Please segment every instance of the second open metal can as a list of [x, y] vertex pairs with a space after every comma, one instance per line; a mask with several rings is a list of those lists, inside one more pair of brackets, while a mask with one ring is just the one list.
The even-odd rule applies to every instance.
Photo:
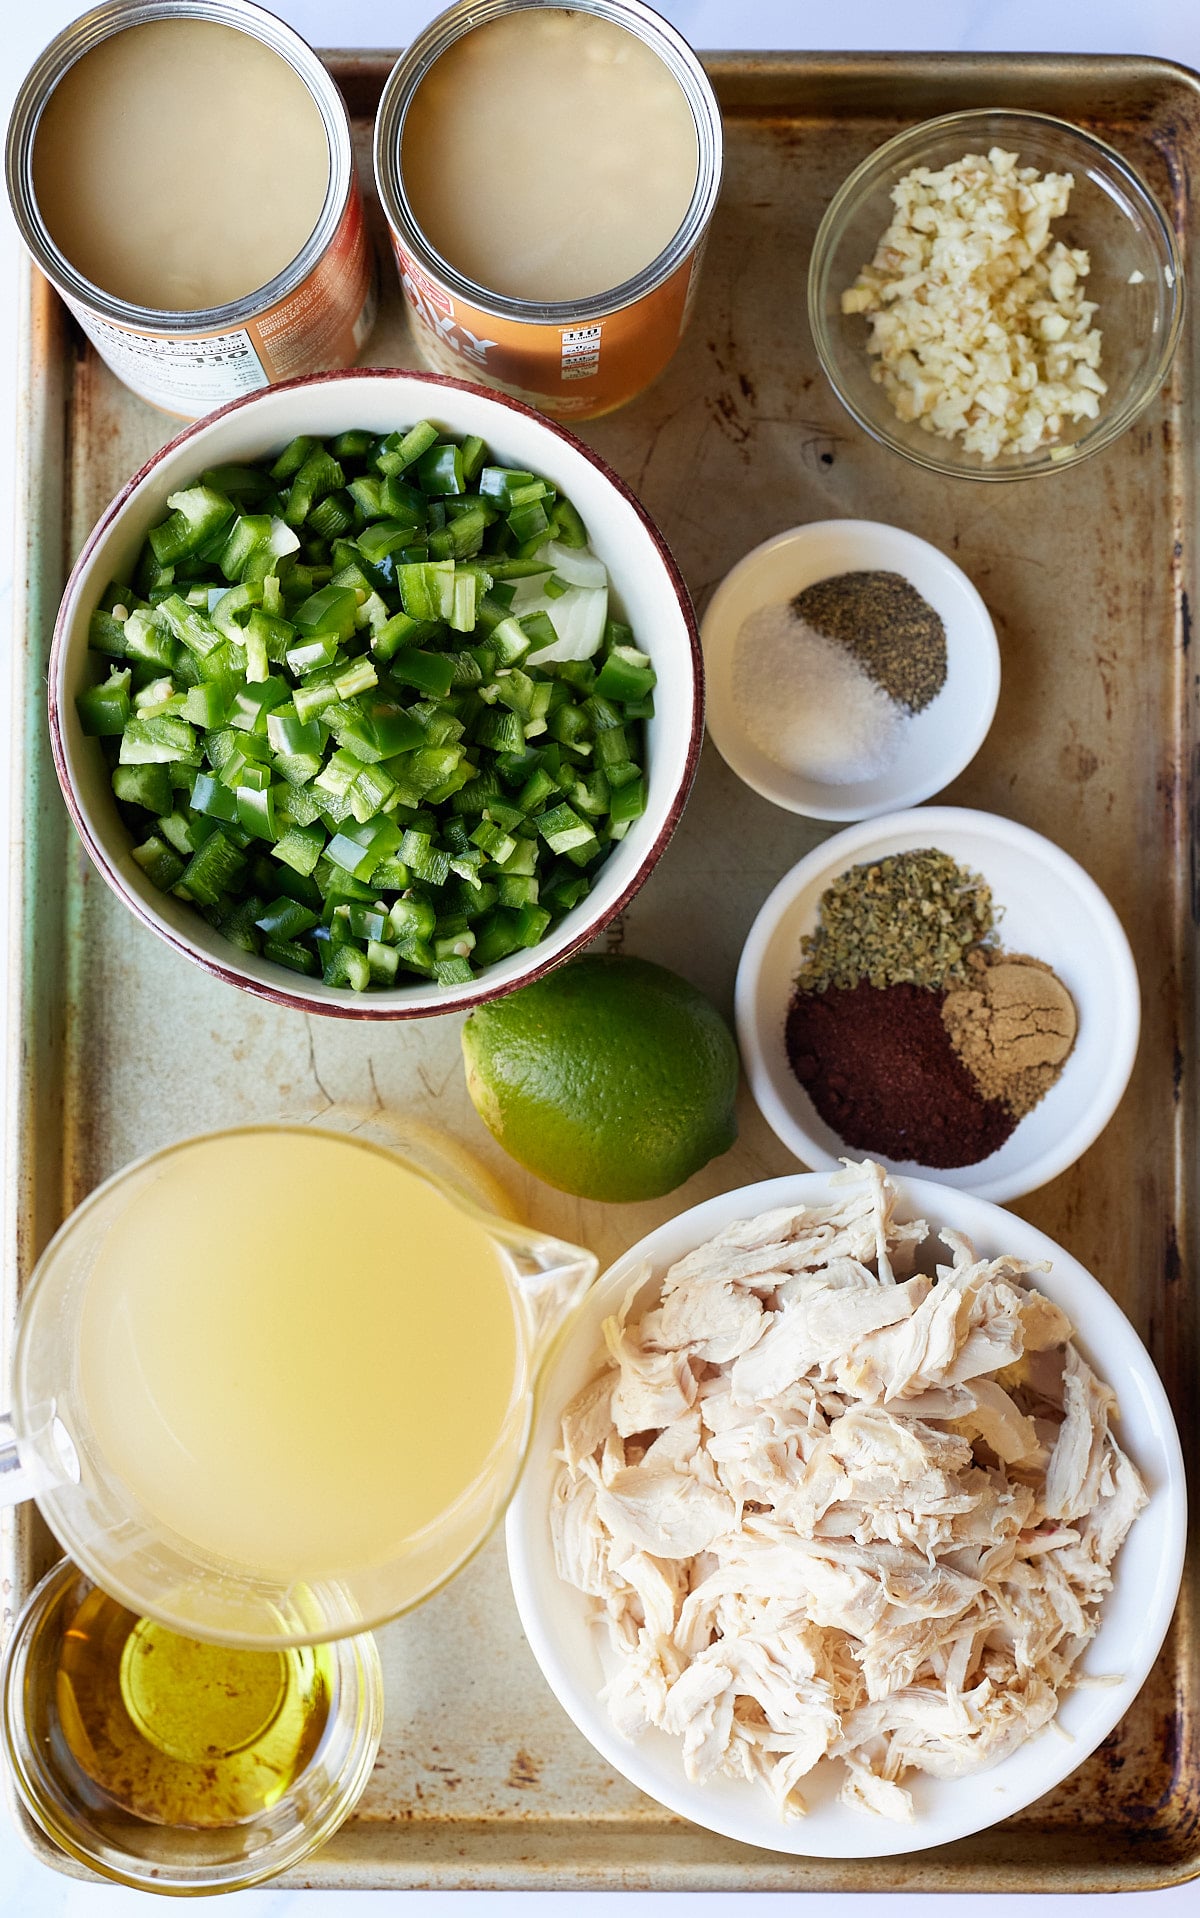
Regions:
[[536, 302], [500, 295], [470, 280], [439, 254], [416, 220], [403, 178], [401, 150], [405, 118], [423, 79], [437, 60], [460, 38], [508, 14], [552, 5], [554, 0], [478, 0], [471, 6], [454, 5], [419, 34], [393, 70], [381, 98], [375, 133], [375, 172], [418, 349], [432, 370], [477, 379], [558, 418], [581, 421], [609, 412], [635, 397], [666, 367], [690, 315], [709, 226], [720, 188], [723, 148], [720, 109], [703, 68], [687, 42], [642, 0], [575, 0], [570, 11], [592, 15], [630, 32], [658, 56], [678, 84], [690, 109], [697, 139], [697, 180], [682, 223], [665, 249], [632, 278], [606, 291], [573, 301]]

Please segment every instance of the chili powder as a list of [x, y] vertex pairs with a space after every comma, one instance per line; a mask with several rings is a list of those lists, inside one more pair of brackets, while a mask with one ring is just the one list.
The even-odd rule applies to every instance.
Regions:
[[849, 1147], [937, 1169], [973, 1165], [999, 1148], [1014, 1130], [1017, 1120], [1001, 1101], [985, 1098], [952, 1044], [940, 1014], [946, 991], [909, 984], [875, 987], [864, 981], [850, 986], [794, 994], [786, 1022], [786, 1047], [791, 1068], [810, 1096], [819, 1115]]

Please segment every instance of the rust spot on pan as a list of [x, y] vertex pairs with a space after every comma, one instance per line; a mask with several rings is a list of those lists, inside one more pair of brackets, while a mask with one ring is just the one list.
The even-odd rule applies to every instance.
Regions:
[[524, 1748], [518, 1748], [511, 1765], [506, 1782], [511, 1789], [527, 1789], [539, 1787], [541, 1781], [541, 1766]]
[[1065, 780], [1082, 785], [1091, 779], [1099, 769], [1099, 759], [1096, 753], [1075, 741], [1070, 741], [1061, 748], [1059, 756], [1059, 766]]
[[1164, 1281], [1169, 1286], [1175, 1284], [1181, 1276], [1182, 1266], [1176, 1229], [1173, 1222], [1168, 1222], [1165, 1231], [1163, 1266]]

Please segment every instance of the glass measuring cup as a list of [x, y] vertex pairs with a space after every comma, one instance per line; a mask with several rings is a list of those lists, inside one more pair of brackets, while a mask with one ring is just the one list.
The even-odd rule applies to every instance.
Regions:
[[[467, 1196], [447, 1166], [341, 1127], [282, 1125], [235, 1128], [174, 1144], [125, 1168], [92, 1193], [61, 1227], [37, 1265], [19, 1311], [11, 1412], [0, 1426], [0, 1503], [32, 1496], [63, 1545], [94, 1582], [125, 1606], [191, 1636], [248, 1647], [314, 1643], [364, 1631], [411, 1608], [445, 1583], [482, 1544], [505, 1505], [524, 1459], [538, 1370], [558, 1331], [597, 1273], [591, 1253], [494, 1215]], [[451, 1362], [474, 1342], [474, 1365], [457, 1386]], [[261, 1395], [294, 1422], [258, 1418]], [[447, 1449], [459, 1459], [456, 1477], [442, 1469]], [[248, 1208], [244, 1186], [266, 1167]]]

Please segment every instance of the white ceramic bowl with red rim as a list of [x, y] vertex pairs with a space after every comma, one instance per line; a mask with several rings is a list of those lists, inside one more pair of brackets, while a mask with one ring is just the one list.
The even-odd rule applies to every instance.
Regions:
[[[663, 537], [627, 486], [574, 435], [520, 403], [473, 385], [427, 373], [364, 369], [307, 377], [240, 400], [180, 432], [129, 481], [102, 515], [71, 572], [56, 623], [49, 670], [49, 720], [56, 771], [75, 826], [102, 876], [142, 923], [202, 969], [259, 997], [310, 1012], [360, 1019], [406, 1019], [471, 1008], [539, 977], [586, 945], [626, 905], [653, 869], [678, 822], [695, 774], [703, 732], [703, 674], [696, 622], [686, 586]], [[424, 418], [456, 437], [480, 435], [497, 461], [547, 477], [571, 499], [585, 522], [593, 548], [609, 569], [613, 602], [653, 660], [658, 679], [655, 716], [647, 724], [647, 810], [597, 870], [593, 890], [534, 947], [502, 959], [467, 985], [445, 988], [425, 980], [360, 994], [294, 973], [231, 945], [187, 903], [155, 888], [132, 858], [133, 840], [119, 815], [103, 753], [78, 725], [74, 696], [95, 677], [87, 649], [87, 622], [111, 579], [126, 577], [150, 527], [167, 515], [166, 498], [218, 464], [255, 460], [277, 453], [298, 433], [327, 437], [356, 427], [384, 434]]]
[[721, 1194], [665, 1223], [632, 1248], [590, 1289], [544, 1368], [527, 1462], [505, 1523], [509, 1572], [521, 1622], [544, 1678], [581, 1733], [619, 1773], [670, 1810], [716, 1833], [765, 1849], [811, 1857], [878, 1858], [921, 1850], [983, 1831], [1045, 1795], [1076, 1769], [1114, 1728], [1146, 1680], [1167, 1632], [1178, 1595], [1187, 1530], [1186, 1478], [1179, 1438], [1165, 1390], [1138, 1335], [1111, 1295], [1079, 1262], [1028, 1222], [970, 1194], [927, 1180], [899, 1179], [898, 1216], [965, 1233], [981, 1258], [1014, 1255], [1029, 1264], [1050, 1262], [1034, 1281], [1070, 1318], [1079, 1350], [1119, 1399], [1116, 1435], [1143, 1477], [1149, 1496], [1113, 1564], [1113, 1587], [1101, 1604], [1098, 1629], [1076, 1668], [1084, 1682], [1064, 1694], [1056, 1719], [991, 1769], [948, 1780], [913, 1771], [903, 1781], [914, 1797], [914, 1823], [901, 1824], [839, 1803], [844, 1767], [826, 1759], [801, 1784], [809, 1815], [785, 1823], [762, 1785], [721, 1775], [699, 1784], [684, 1773], [682, 1740], [655, 1729], [633, 1742], [617, 1731], [599, 1694], [616, 1664], [590, 1598], [557, 1575], [549, 1518], [563, 1409], [605, 1362], [602, 1322], [616, 1310], [641, 1263], [653, 1269], [634, 1310], [650, 1307], [668, 1266], [734, 1223], [775, 1207], [827, 1203], [834, 1195], [829, 1173], [795, 1174]]
[[1057, 1081], [996, 1151], [973, 1165], [945, 1168], [889, 1160], [878, 1150], [870, 1154], [894, 1172], [920, 1174], [1000, 1204], [1031, 1192], [1072, 1166], [1102, 1132], [1123, 1096], [1134, 1064], [1140, 1031], [1140, 987], [1128, 939], [1112, 906], [1096, 883], [1067, 853], [1045, 837], [1003, 816], [963, 808], [924, 807], [864, 822], [825, 841], [784, 876], [759, 910], [743, 948], [735, 986], [736, 1026], [744, 1069], [759, 1110], [780, 1139], [805, 1165], [833, 1171], [844, 1156], [862, 1157], [826, 1124], [789, 1065], [784, 1030], [804, 937], [816, 930], [822, 894], [838, 876], [855, 866], [907, 851], [933, 847], [987, 880], [992, 892], [998, 940], [1004, 950], [1041, 959], [1052, 967], [1073, 997], [1078, 1017], [1077, 1038]]

